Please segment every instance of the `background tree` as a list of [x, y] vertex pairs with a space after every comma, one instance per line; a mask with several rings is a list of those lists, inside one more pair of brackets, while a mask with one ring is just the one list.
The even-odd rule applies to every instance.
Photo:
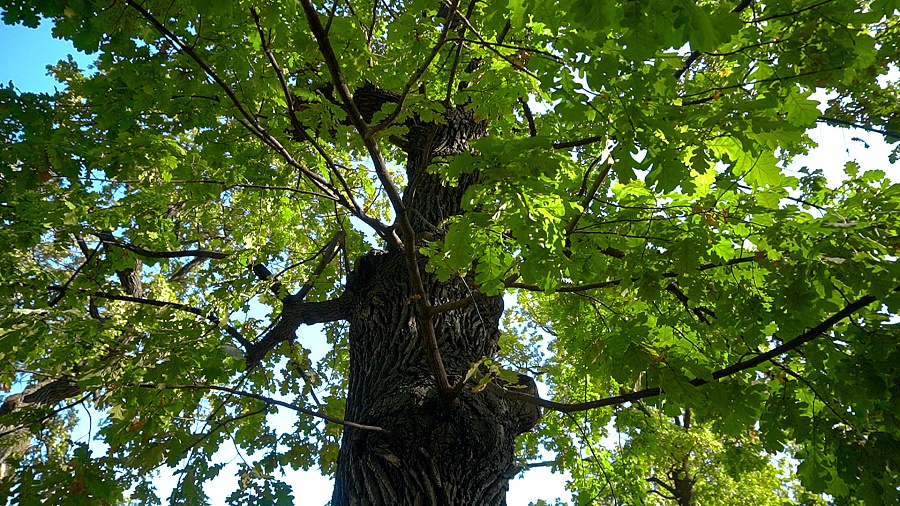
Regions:
[[[52, 67], [65, 89], [47, 96], [2, 89], [2, 217], [2, 381], [28, 381], [27, 390], [7, 397], [0, 412], [4, 492], [15, 503], [114, 503], [124, 499], [154, 502], [149, 471], [161, 465], [180, 466], [182, 478], [170, 502], [202, 503], [202, 484], [221, 470], [208, 459], [227, 439], [259, 459], [244, 463], [232, 503], [291, 503], [291, 487], [273, 477], [278, 468], [318, 466], [336, 478], [332, 504], [503, 504], [508, 480], [543, 448], [558, 454], [557, 466], [574, 470], [588, 457], [608, 475], [574, 474], [573, 487], [625, 502], [647, 494], [629, 483], [629, 464], [653, 454], [650, 478], [686, 503], [688, 479], [705, 451], [720, 459], [722, 445], [753, 438], [737, 455], [749, 477], [763, 452], [792, 452], [805, 490], [877, 504], [898, 499], [898, 329], [888, 321], [899, 307], [900, 188], [882, 171], [861, 171], [851, 162], [841, 184], [828, 184], [819, 168], [784, 169], [812, 145], [806, 131], [818, 122], [867, 130], [897, 142], [897, 86], [885, 78], [899, 53], [896, 1], [757, 2], [381, 0], [228, 2], [126, 0], [110, 2], [0, 2], [5, 22], [35, 26], [42, 15], [79, 49], [98, 55], [88, 72], [71, 60]], [[109, 414], [98, 435], [110, 446], [105, 457], [67, 440], [67, 409], [85, 403]], [[618, 456], [584, 454], [615, 418], [631, 452]], [[331, 352], [314, 364], [296, 330], [324, 323]], [[620, 415], [636, 408], [679, 419], [696, 448], [685, 453], [670, 425]], [[278, 433], [264, 419], [277, 406], [298, 412], [294, 432]], [[520, 307], [502, 333], [503, 293], [519, 291]], [[532, 375], [549, 386], [552, 400], [538, 398]]]

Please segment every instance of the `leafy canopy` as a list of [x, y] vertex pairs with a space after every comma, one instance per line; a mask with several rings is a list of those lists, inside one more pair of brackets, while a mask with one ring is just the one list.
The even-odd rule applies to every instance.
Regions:
[[[315, 362], [304, 340], [283, 344], [249, 372], [243, 355], [277, 318], [285, 295], [301, 289], [309, 302], [338, 296], [354, 259], [386, 243], [387, 223], [399, 214], [390, 186], [404, 187], [406, 154], [395, 141], [407, 133], [407, 120], [442, 122], [451, 106], [464, 105], [489, 127], [470, 153], [436, 160], [429, 169], [452, 183], [477, 170], [480, 179], [466, 191], [463, 214], [448, 218], [419, 248], [441, 279], [470, 274], [485, 294], [517, 293], [519, 304], [509, 315], [498, 370], [532, 371], [550, 388], [544, 420], [521, 444], [522, 461], [555, 454], [554, 467], [570, 471], [578, 502], [670, 501], [676, 481], [695, 476], [697, 500], [716, 494], [698, 484], [704, 479], [731, 493], [773, 503], [812, 494], [876, 504], [897, 501], [900, 464], [900, 333], [889, 317], [900, 310], [900, 186], [889, 178], [897, 152], [877, 171], [846, 164], [841, 181], [825, 179], [822, 167], [793, 167], [792, 159], [814, 147], [807, 131], [821, 123], [876, 132], [891, 144], [899, 141], [898, 85], [887, 78], [900, 41], [897, 1], [514, 0], [499, 2], [417, 0], [93, 2], [69, 1], [0, 1], [5, 23], [54, 23], [54, 34], [97, 58], [88, 70], [68, 59], [50, 67], [63, 86], [53, 95], [22, 93], [12, 83], [0, 89], [0, 240], [6, 247], [0, 259], [0, 383], [40, 385], [59, 377], [78, 382], [67, 402], [5, 404], [4, 433], [26, 427], [38, 446], [9, 462], [28, 473], [5, 473], [0, 485], [14, 503], [112, 504], [125, 498], [153, 503], [148, 472], [167, 464], [183, 471], [173, 502], [202, 502], [202, 485], [222, 468], [209, 459], [228, 439], [258, 459], [244, 464], [232, 504], [268, 501], [288, 505], [296, 493], [276, 477], [284, 466], [333, 472], [341, 427], [300, 412], [288, 433], [264, 423], [276, 399], [338, 419], [343, 415], [349, 354], [342, 325], [326, 325], [327, 354]], [[352, 94], [368, 84], [403, 96], [374, 113], [371, 136], [361, 135], [333, 82], [333, 61]], [[68, 439], [73, 421], [60, 417], [74, 400], [106, 413], [98, 434], [110, 451], [100, 456]], [[335, 57], [324, 56], [304, 7], [316, 10]], [[800, 461], [796, 474], [781, 470], [765, 456], [783, 452]], [[601, 450], [604, 435], [613, 428], [624, 436], [624, 444]], [[261, 263], [276, 276], [250, 272]]]

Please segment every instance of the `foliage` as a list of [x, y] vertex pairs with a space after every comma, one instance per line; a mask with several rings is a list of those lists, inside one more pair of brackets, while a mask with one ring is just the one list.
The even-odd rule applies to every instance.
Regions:
[[[265, 423], [277, 400], [338, 419], [343, 415], [349, 358], [343, 326], [331, 322], [325, 329], [330, 352], [314, 363], [303, 340], [284, 343], [249, 371], [243, 355], [278, 319], [284, 296], [303, 287], [308, 303], [339, 296], [354, 259], [390, 240], [387, 221], [400, 215], [389, 183], [405, 186], [406, 152], [392, 140], [405, 136], [408, 121], [445, 121], [445, 111], [462, 104], [487, 123], [488, 133], [469, 153], [436, 160], [430, 169], [452, 183], [477, 173], [463, 201], [464, 213], [447, 219], [419, 247], [431, 272], [443, 279], [470, 274], [485, 294], [518, 292], [519, 304], [504, 337], [503, 362], [515, 371], [539, 371], [554, 400], [538, 428], [521, 440], [522, 459], [550, 451], [571, 475], [576, 501], [651, 498], [647, 477], [679, 459], [733, 494], [760, 494], [769, 504], [805, 493], [874, 504], [897, 502], [900, 467], [900, 331], [890, 318], [900, 310], [900, 185], [888, 177], [894, 166], [864, 172], [850, 162], [841, 181], [827, 180], [821, 167], [786, 168], [814, 145], [806, 132], [818, 123], [859, 128], [899, 141], [898, 86], [886, 77], [900, 56], [897, 1], [533, 1], [440, 3], [436, 0], [262, 1], [0, 1], [5, 23], [54, 23], [54, 33], [97, 58], [88, 70], [63, 60], [50, 69], [63, 86], [54, 95], [23, 93], [11, 84], [0, 89], [0, 241], [7, 246], [0, 260], [0, 384], [70, 376], [87, 396], [83, 402], [106, 414], [99, 436], [109, 447], [108, 455], [91, 455], [83, 444], [34, 451], [12, 463], [29, 472], [5, 475], [0, 485], [19, 504], [33, 504], [38, 490], [57, 504], [107, 504], [155, 497], [146, 473], [166, 464], [182, 473], [173, 502], [203, 503], [202, 484], [221, 470], [209, 459], [228, 439], [256, 459], [243, 468], [231, 504], [291, 503], [291, 490], [276, 478], [282, 468], [334, 470], [341, 427], [301, 413], [289, 433]], [[354, 123], [302, 7], [316, 8], [350, 92], [370, 85], [405, 96], [375, 112], [369, 137]], [[67, 403], [13, 413], [0, 427], [39, 426]], [[604, 434], [612, 422], [627, 441], [619, 450], [586, 454], [591, 434]], [[795, 476], [781, 474], [765, 456], [785, 452], [800, 462]], [[138, 272], [144, 293], [126, 290], [121, 275]], [[694, 428], [680, 431], [670, 420], [691, 411]], [[576, 404], [622, 395], [622, 399], [583, 408]], [[262, 264], [277, 275], [253, 276], [252, 267]], [[583, 411], [577, 424], [555, 411]]]

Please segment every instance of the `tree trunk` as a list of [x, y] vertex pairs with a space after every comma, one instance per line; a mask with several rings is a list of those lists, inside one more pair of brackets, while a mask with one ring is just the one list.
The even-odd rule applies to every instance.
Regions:
[[[486, 390], [476, 393], [466, 388], [452, 404], [444, 401], [425, 355], [411, 288], [409, 269], [402, 251], [372, 252], [359, 260], [346, 286], [356, 302], [350, 317], [350, 371], [346, 418], [355, 422], [383, 427], [388, 434], [345, 428], [339, 457], [332, 506], [359, 505], [504, 505], [509, 479], [519, 471], [515, 461], [515, 437], [531, 428], [541, 415], [536, 407], [500, 398]], [[455, 187], [444, 186], [439, 178], [424, 171], [433, 156], [449, 156], [469, 149], [466, 141], [484, 134], [484, 126], [461, 108], [448, 112], [446, 125], [422, 125], [413, 120], [404, 147], [410, 155], [407, 166], [408, 185], [403, 195], [408, 214], [418, 233], [439, 231], [442, 220], [460, 212], [461, 195], [477, 176], [472, 176]], [[499, 321], [504, 306], [500, 296], [487, 297], [461, 277], [442, 282], [425, 273], [425, 258], [419, 261], [427, 296], [433, 306], [473, 297], [475, 301], [464, 308], [436, 315], [434, 323], [439, 349], [452, 385], [461, 379], [473, 363], [498, 351]], [[519, 381], [535, 388], [529, 377]]]
[[[673, 468], [671, 473], [676, 500], [679, 506], [691, 506], [693, 503], [694, 479], [690, 465], [690, 451], [683, 456], [680, 464], [680, 468]], [[686, 431], [691, 430], [691, 409], [685, 409], [682, 419], [682, 428]]]

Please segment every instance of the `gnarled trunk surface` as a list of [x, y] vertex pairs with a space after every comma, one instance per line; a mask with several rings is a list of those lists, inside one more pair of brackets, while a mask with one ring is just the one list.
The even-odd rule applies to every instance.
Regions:
[[[504, 505], [508, 480], [516, 474], [514, 438], [531, 428], [540, 416], [536, 407], [500, 398], [486, 390], [475, 394], [466, 388], [450, 406], [443, 400], [426, 357], [417, 319], [409, 270], [402, 251], [373, 252], [360, 259], [346, 287], [356, 301], [350, 319], [350, 374], [346, 419], [383, 428], [389, 433], [382, 433], [346, 428], [339, 456], [332, 506], [363, 505]], [[460, 107], [447, 113], [447, 125], [421, 124], [411, 119], [406, 140], [408, 185], [403, 196], [409, 218], [417, 232], [434, 232], [444, 219], [460, 212], [461, 197], [476, 176], [467, 177], [457, 187], [444, 186], [438, 177], [424, 172], [432, 157], [453, 155], [468, 150], [467, 141], [484, 135], [486, 126]], [[424, 274], [425, 292], [434, 306], [473, 297], [475, 301], [464, 308], [436, 315], [434, 323], [438, 344], [451, 384], [462, 378], [473, 363], [486, 356], [492, 356], [498, 351], [499, 321], [504, 306], [501, 297], [486, 297], [460, 277], [443, 282]], [[424, 273], [425, 259], [420, 259], [420, 270]]]
[[[441, 397], [425, 357], [409, 292], [408, 270], [401, 252], [368, 255], [361, 260], [350, 288], [356, 293], [358, 302], [351, 323], [350, 338], [351, 368], [346, 417], [357, 422], [384, 427], [390, 434], [347, 429], [343, 438], [332, 505], [398, 505], [411, 504], [502, 505], [509, 478], [515, 474], [514, 438], [534, 424], [538, 412], [485, 392], [464, 392], [455, 404], [447, 407]], [[499, 297], [478, 297], [476, 302], [463, 309], [438, 316], [435, 323], [440, 349], [452, 382], [459, 379], [472, 363], [497, 351], [498, 321], [504, 305]], [[440, 304], [468, 297], [471, 289], [460, 279], [441, 284], [432, 278], [425, 281], [433, 303]]]

